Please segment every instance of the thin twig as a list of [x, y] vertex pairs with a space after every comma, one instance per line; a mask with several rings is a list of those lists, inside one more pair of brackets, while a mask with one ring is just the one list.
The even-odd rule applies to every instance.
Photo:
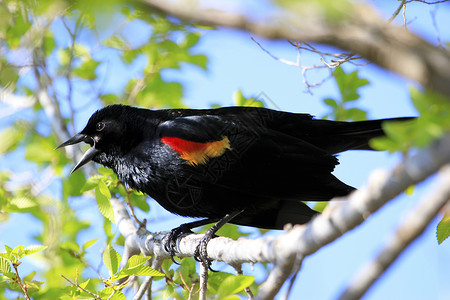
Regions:
[[[231, 266], [237, 271], [235, 272], [239, 275], [243, 275], [242, 266], [241, 264]], [[251, 287], [245, 287], [244, 290], [247, 294], [249, 296], [249, 300], [253, 299], [254, 297], [254, 295], [250, 288]]]
[[149, 276], [147, 277], [146, 277], [144, 281], [139, 288], [138, 292], [137, 292], [133, 298], [133, 300], [140, 300], [144, 295], [150, 288], [152, 284], [152, 281], [153, 277]]
[[199, 300], [206, 300], [207, 286], [208, 276], [208, 272], [209, 268], [208, 264], [202, 261], [200, 263], [200, 285], [199, 292], [200, 290], [199, 296]]
[[12, 263], [17, 278], [15, 282], [19, 285], [22, 290], [24, 294], [24, 297], [28, 300], [30, 300], [30, 298], [28, 294], [28, 289], [26, 285], [25, 285], [20, 277], [18, 272], [18, 268], [17, 268], [20, 263]]
[[404, 26], [405, 31], [407, 28], [406, 12], [406, 5], [403, 5], [402, 16], [403, 16]]
[[406, 2], [406, 0], [402, 0], [402, 1], [397, 8], [393, 14], [388, 20], [388, 23], [391, 23], [398, 15], [404, 6]]
[[81, 287], [81, 286], [74, 282], [69, 279], [63, 275], [62, 274], [58, 274], [67, 281], [74, 286], [75, 286], [79, 289], [89, 294], [95, 298], [95, 299], [100, 300], [101, 300], [101, 297], [98, 295]]
[[437, 5], [434, 9], [430, 10], [430, 14], [432, 21], [432, 22], [436, 35], [437, 42], [439, 47], [445, 49], [444, 45], [442, 43], [440, 36], [439, 30], [436, 19], [437, 18], [436, 16], [438, 7]]
[[145, 228], [146, 226], [147, 220], [145, 219], [142, 221], [139, 220], [136, 216], [134, 212], [134, 208], [131, 202], [130, 197], [131, 192], [129, 191], [128, 190], [124, 184], [120, 182], [123, 186], [125, 190], [126, 194], [126, 198], [128, 207], [129, 207], [130, 213], [133, 218], [139, 225], [139, 227], [141, 227]]
[[288, 289], [283, 299], [286, 300], [287, 300], [292, 290], [294, 283], [301, 268], [303, 260], [304, 257], [302, 257], [298, 254], [296, 259], [295, 260], [294, 267], [293, 269], [295, 270], [294, 273], [291, 278], [289, 284]]

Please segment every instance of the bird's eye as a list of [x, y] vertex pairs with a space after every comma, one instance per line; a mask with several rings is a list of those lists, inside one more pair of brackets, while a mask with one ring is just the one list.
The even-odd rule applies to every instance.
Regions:
[[103, 122], [100, 122], [96, 124], [96, 130], [98, 131], [102, 131], [104, 129], [105, 125]]

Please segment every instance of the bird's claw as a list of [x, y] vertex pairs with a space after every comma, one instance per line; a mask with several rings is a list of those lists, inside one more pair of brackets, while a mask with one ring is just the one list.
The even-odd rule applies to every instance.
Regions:
[[207, 251], [207, 246], [209, 242], [212, 238], [217, 237], [215, 234], [207, 231], [204, 236], [200, 241], [194, 253], [194, 256], [195, 260], [200, 262], [211, 271], [216, 272], [216, 271], [211, 268], [211, 264], [212, 260], [208, 258]]
[[175, 253], [176, 255], [177, 243], [178, 239], [182, 237], [183, 236], [193, 233], [189, 227], [184, 224], [180, 225], [180, 226], [173, 229], [171, 231], [164, 246], [164, 249], [169, 253], [171, 260], [176, 264], [181, 264], [174, 260]]

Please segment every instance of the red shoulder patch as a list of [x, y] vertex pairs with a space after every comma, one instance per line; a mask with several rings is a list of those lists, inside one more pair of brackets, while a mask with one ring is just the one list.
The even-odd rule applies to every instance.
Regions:
[[169, 145], [171, 148], [179, 153], [181, 158], [187, 161], [188, 164], [193, 165], [203, 164], [207, 163], [210, 158], [221, 156], [227, 149], [231, 150], [229, 138], [225, 136], [220, 141], [206, 142], [207, 143], [194, 142], [179, 138], [175, 137], [164, 137], [160, 140], [165, 144]]

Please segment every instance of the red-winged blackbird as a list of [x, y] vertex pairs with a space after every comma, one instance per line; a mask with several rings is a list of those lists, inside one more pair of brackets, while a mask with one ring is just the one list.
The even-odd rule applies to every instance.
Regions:
[[336, 196], [343, 196], [355, 189], [342, 182], [331, 174], [338, 162], [335, 154], [347, 150], [370, 150], [369, 139], [384, 135], [381, 125], [386, 120], [405, 120], [410, 118], [389, 119], [357, 122], [341, 122], [313, 119], [311, 115], [282, 112], [263, 108], [233, 107], [199, 110], [183, 109], [151, 110], [113, 104], [94, 113], [83, 130], [57, 148], [85, 141], [90, 147], [73, 171], [92, 160], [112, 169], [125, 184], [132, 188], [148, 194], [170, 212], [179, 215], [207, 219], [183, 225], [174, 230], [168, 250], [175, 251], [173, 241], [180, 232], [201, 225], [221, 220], [208, 234], [203, 245], [213, 236], [214, 230], [225, 222], [270, 229], [280, 229], [287, 223], [302, 224], [308, 221], [317, 213], [301, 201], [327, 201]]

